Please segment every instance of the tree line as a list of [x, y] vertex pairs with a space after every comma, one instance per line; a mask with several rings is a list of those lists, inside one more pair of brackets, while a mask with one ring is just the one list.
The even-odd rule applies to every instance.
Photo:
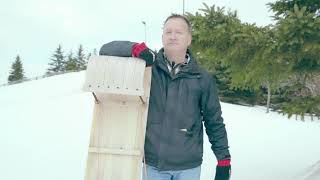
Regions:
[[[49, 75], [71, 71], [78, 71], [85, 70], [87, 65], [88, 59], [89, 59], [91, 55], [97, 55], [97, 52], [95, 48], [92, 52], [91, 52], [87, 54], [84, 53], [84, 49], [82, 45], [80, 44], [75, 54], [74, 54], [72, 50], [67, 54], [63, 51], [62, 46], [59, 44], [49, 60], [48, 67], [46, 71], [46, 75]], [[14, 62], [12, 63], [8, 78], [8, 83], [12, 83], [12, 82], [26, 79], [22, 61], [20, 55], [17, 55]]]
[[204, 8], [193, 14], [187, 12], [187, 17], [191, 21], [193, 28], [193, 39], [191, 47], [200, 64], [214, 74], [217, 80], [220, 96], [223, 101], [234, 103], [258, 105], [267, 105], [267, 112], [271, 108], [279, 111], [290, 116], [294, 114], [299, 115], [303, 118], [306, 113], [320, 117], [320, 95], [319, 91], [309, 87], [314, 81], [320, 78], [320, 1], [316, 0], [303, 1], [297, 0], [280, 0], [273, 3], [269, 3], [268, 6], [274, 13], [275, 24], [266, 26], [257, 26], [256, 24], [242, 23], [238, 17], [236, 11], [225, 11], [224, 7], [209, 6], [204, 3]]

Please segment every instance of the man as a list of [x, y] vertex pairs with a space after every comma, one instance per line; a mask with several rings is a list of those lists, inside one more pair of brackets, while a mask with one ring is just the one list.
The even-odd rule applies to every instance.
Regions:
[[231, 171], [230, 158], [226, 129], [221, 116], [221, 111], [215, 81], [209, 73], [198, 66], [194, 57], [188, 48], [192, 40], [190, 23], [184, 16], [173, 14], [165, 20], [163, 29], [162, 40], [163, 48], [156, 54], [146, 47], [144, 43], [134, 43], [126, 41], [114, 42], [104, 45], [100, 51], [100, 55], [112, 55], [127, 56], [129, 50], [132, 56], [146, 60], [148, 66], [152, 66], [152, 77], [149, 106], [147, 125], [145, 143], [145, 159], [147, 172], [143, 179], [154, 180], [200, 180], [200, 167], [202, 162], [203, 148], [203, 128], [202, 121], [204, 123], [209, 140], [212, 145], [212, 149], [218, 161], [216, 172], [215, 180], [229, 180]]

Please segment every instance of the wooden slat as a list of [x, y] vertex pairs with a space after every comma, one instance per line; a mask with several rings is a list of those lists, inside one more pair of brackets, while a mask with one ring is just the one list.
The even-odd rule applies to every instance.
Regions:
[[84, 91], [93, 92], [131, 95], [136, 95], [140, 96], [144, 95], [144, 87], [143, 87], [145, 68], [145, 61], [137, 58], [125, 57], [103, 56], [91, 56], [87, 67], [86, 78], [83, 89]]
[[88, 151], [88, 152], [92, 153], [109, 154], [120, 155], [137, 156], [141, 156], [142, 154], [140, 150], [132, 150], [122, 149], [118, 149], [102, 148], [90, 147]]

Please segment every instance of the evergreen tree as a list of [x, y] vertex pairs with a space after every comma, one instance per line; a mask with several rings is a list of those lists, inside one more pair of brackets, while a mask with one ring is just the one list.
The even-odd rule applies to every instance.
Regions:
[[76, 58], [74, 56], [72, 51], [70, 51], [70, 53], [68, 55], [66, 63], [66, 68], [65, 66], [66, 71], [77, 71], [79, 69]]
[[[245, 95], [244, 97], [252, 103], [253, 98], [258, 98], [256, 95], [260, 94], [261, 88], [262, 86], [266, 86], [269, 93], [268, 97], [271, 96], [271, 88], [275, 87], [277, 82], [279, 82], [278, 74], [283, 71], [273, 67], [279, 66], [272, 56], [270, 48], [273, 42], [272, 33], [269, 27], [264, 28], [260, 28], [253, 24], [245, 24], [241, 23], [237, 16], [237, 12], [229, 12], [225, 13], [224, 8], [215, 7], [215, 6], [210, 7], [205, 4], [205, 9], [201, 9], [203, 15], [196, 13], [195, 15], [187, 14], [194, 28], [193, 35], [194, 33], [193, 40], [191, 47], [196, 53], [197, 58], [202, 66], [206, 67], [209, 71], [224, 70], [220, 68], [227, 68], [227, 71], [221, 71], [222, 73], [227, 72], [229, 73], [224, 75], [229, 80], [228, 84], [220, 84], [220, 87], [228, 87], [229, 95], [234, 94], [240, 96]], [[268, 98], [269, 100], [267, 104], [270, 105], [270, 98]], [[237, 101], [238, 97], [233, 99]], [[230, 97], [228, 101], [233, 97]], [[224, 81], [219, 82], [223, 83]]]
[[81, 44], [78, 49], [76, 54], [76, 58], [78, 69], [79, 70], [85, 70], [86, 68], [87, 63], [86, 60], [84, 52], [83, 47]]
[[16, 59], [12, 64], [10, 74], [8, 77], [8, 81], [9, 83], [14, 81], [21, 80], [25, 78], [24, 74], [23, 65], [22, 63], [19, 55], [17, 55]]
[[216, 79], [217, 86], [219, 90], [219, 96], [221, 101], [236, 104], [247, 104], [254, 105], [256, 102], [257, 96], [255, 92], [247, 89], [245, 90], [237, 88], [233, 88], [231, 85], [231, 76], [230, 67], [221, 65], [222, 64], [218, 64], [215, 66], [215, 70], [214, 75]]
[[92, 55], [91, 51], [90, 54], [89, 52], [86, 58], [87, 63]]
[[302, 8], [303, 7], [305, 7], [307, 11], [311, 13], [315, 13], [316, 16], [320, 16], [320, 1], [318, 0], [278, 0], [278, 1], [271, 3], [269, 3], [267, 4], [271, 10], [275, 13], [274, 18], [277, 20], [288, 17], [290, 12], [293, 12], [294, 10], [294, 6], [296, 5]]
[[296, 5], [293, 12], [288, 12], [288, 17], [280, 20], [277, 24], [277, 34], [276, 32], [277, 39], [277, 43], [276, 52], [279, 60], [287, 64], [294, 74], [298, 73], [300, 77], [307, 78], [311, 75], [316, 72], [320, 72], [320, 17], [315, 18], [313, 13], [306, 12], [306, 8], [300, 8]]
[[286, 82], [285, 81], [286, 86], [282, 87], [279, 93], [279, 97], [283, 100], [276, 105], [284, 114], [291, 116], [295, 114], [300, 115], [303, 120], [305, 114], [315, 115], [320, 117], [320, 98], [319, 94], [312, 94], [312, 92], [305, 83], [317, 77], [315, 76], [320, 73], [320, 1], [316, 0], [279, 0], [268, 4], [270, 8], [275, 14], [274, 18], [277, 22], [275, 29], [276, 41], [273, 52], [277, 61], [286, 65], [290, 76]]
[[[214, 5], [210, 7], [204, 4], [205, 8], [199, 10], [203, 13], [187, 14], [187, 15], [193, 27], [193, 38], [191, 47], [201, 66], [205, 67], [210, 72], [214, 72], [217, 79], [218, 87], [225, 99], [229, 100], [233, 95], [245, 97], [248, 101], [253, 96], [259, 105], [262, 100], [267, 102], [267, 110], [271, 104], [271, 100], [277, 102], [276, 106], [282, 109], [284, 113], [304, 115], [306, 113], [319, 114], [320, 105], [316, 105], [319, 101], [319, 96], [312, 96], [312, 93], [307, 93], [306, 82], [320, 74], [320, 22], [318, 2], [311, 4], [316, 0], [302, 1], [298, 1], [306, 6], [291, 5], [291, 0], [280, 0], [276, 2], [288, 3], [280, 6], [287, 9], [272, 9], [275, 11], [280, 10], [277, 14], [278, 18], [277, 24], [273, 26], [259, 27], [254, 24], [241, 23], [237, 16], [237, 12], [225, 12], [223, 8], [215, 7]], [[297, 88], [294, 82], [299, 82], [304, 88]], [[293, 93], [285, 92], [289, 89], [295, 89]], [[271, 94], [275, 95], [273, 98]]]
[[93, 54], [93, 56], [97, 56], [97, 51], [95, 47], [92, 52], [93, 53], [90, 52], [87, 56], [86, 60], [88, 63], [90, 58]]
[[221, 65], [221, 63], [215, 66], [215, 70], [214, 75], [216, 79], [216, 81], [219, 91], [219, 95], [222, 101], [228, 102], [232, 101], [232, 97], [231, 99], [228, 97], [232, 96], [233, 92], [230, 88], [231, 81], [230, 70], [228, 67]]
[[196, 12], [195, 16], [194, 14], [187, 13], [187, 16], [191, 23], [193, 28], [193, 38], [191, 46], [192, 49], [200, 63], [207, 68], [211, 72], [215, 69], [215, 65], [220, 63], [225, 65], [224, 61], [226, 57], [227, 58], [225, 53], [229, 48], [232, 42], [232, 35], [235, 34], [241, 25], [241, 23], [238, 17], [236, 12], [230, 12], [232, 11], [225, 12], [224, 8], [217, 7], [213, 5], [210, 7], [204, 3], [205, 9], [200, 9], [201, 13]]
[[48, 65], [49, 65], [49, 68], [47, 70], [47, 74], [50, 74], [60, 72], [64, 72], [65, 70], [65, 64], [66, 66], [65, 58], [64, 54], [62, 50], [62, 46], [60, 44], [52, 56], [51, 61]]
[[[245, 35], [245, 38], [240, 38], [237, 43], [242, 44], [247, 44], [246, 48], [253, 50], [248, 52], [250, 54], [242, 53], [246, 56], [251, 58], [248, 59], [245, 74], [245, 81], [247, 85], [251, 88], [258, 90], [259, 89], [265, 89], [267, 94], [266, 100], [267, 108], [268, 113], [271, 105], [271, 95], [277, 92], [282, 81], [287, 78], [289, 74], [288, 71], [287, 64], [277, 61], [276, 57], [274, 54], [274, 50], [276, 39], [274, 34], [274, 30], [269, 26], [263, 27], [256, 27], [254, 26], [252, 30], [242, 32], [239, 34]], [[239, 58], [244, 58], [241, 54]], [[233, 64], [237, 64], [236, 60]]]
[[319, 96], [314, 96], [310, 93], [303, 93], [305, 92], [309, 92], [305, 82], [312, 80], [320, 71], [320, 16], [318, 16], [312, 11], [308, 11], [308, 7], [300, 7], [296, 4], [295, 4], [292, 11], [286, 11], [286, 16], [278, 20], [276, 27], [277, 30], [276, 35], [277, 40], [274, 52], [278, 61], [287, 65], [287, 68], [290, 72], [290, 82], [287, 89], [295, 93], [285, 93], [285, 99], [286, 103], [281, 104], [281, 109], [289, 115], [298, 114], [303, 117], [306, 113], [318, 115], [320, 112], [319, 105], [315, 105], [316, 109], [311, 107], [314, 103], [319, 101]]

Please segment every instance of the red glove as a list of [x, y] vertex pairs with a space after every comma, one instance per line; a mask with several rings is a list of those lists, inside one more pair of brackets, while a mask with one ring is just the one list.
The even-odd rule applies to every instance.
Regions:
[[132, 46], [132, 57], [137, 57], [142, 59], [146, 61], [146, 66], [148, 66], [152, 65], [155, 59], [155, 53], [148, 48], [145, 43], [137, 43]]
[[230, 159], [227, 159], [223, 160], [219, 160], [217, 166], [231, 166], [231, 160]]
[[215, 180], [228, 180], [230, 179], [231, 171], [231, 163], [230, 165], [231, 160], [230, 159], [227, 159], [223, 160], [219, 160], [217, 165], [216, 170]]

